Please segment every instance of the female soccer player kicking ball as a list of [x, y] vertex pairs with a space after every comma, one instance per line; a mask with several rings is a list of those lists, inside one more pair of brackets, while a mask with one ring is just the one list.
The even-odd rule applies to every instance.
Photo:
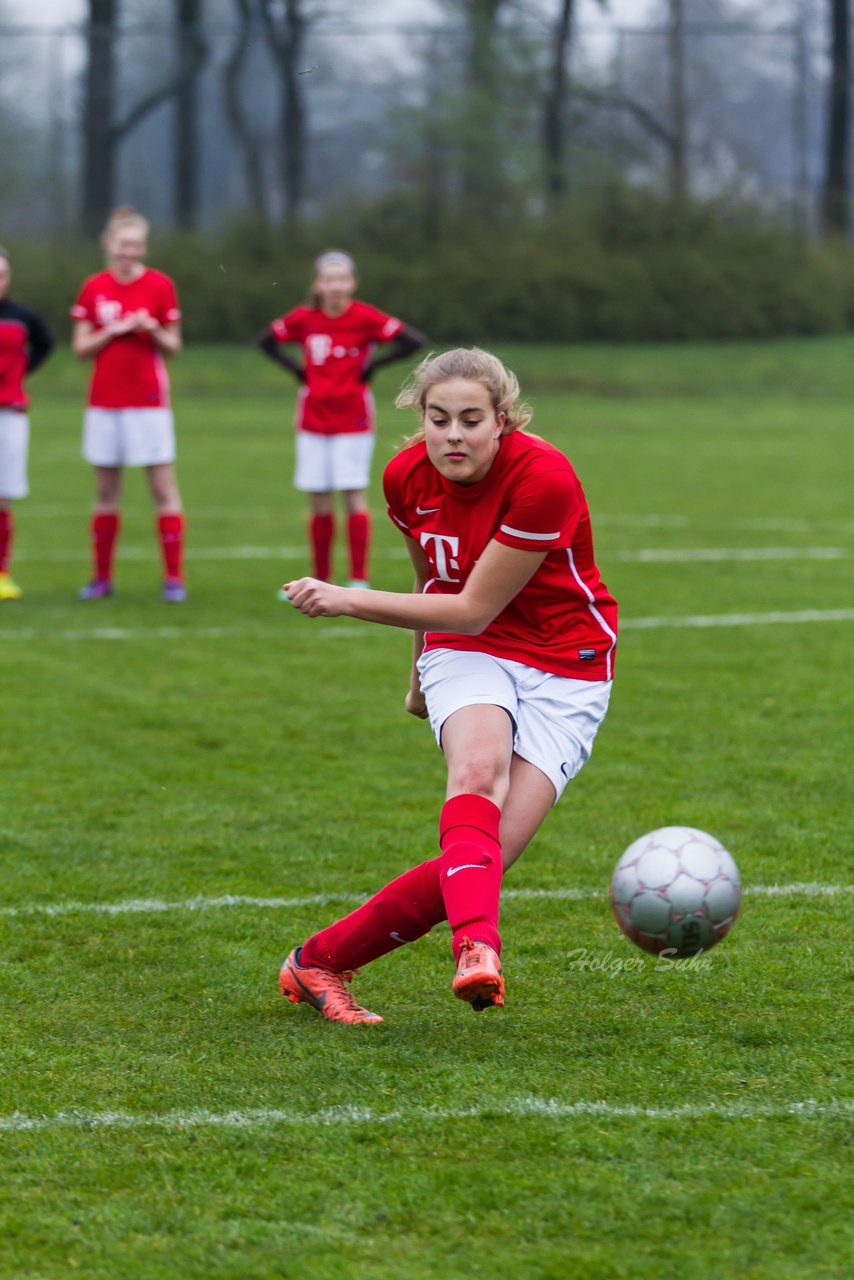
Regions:
[[[331, 578], [335, 520], [334, 491], [342, 491], [346, 514], [351, 586], [367, 587], [371, 518], [366, 499], [375, 434], [373, 398], [368, 385], [375, 370], [412, 353], [427, 341], [417, 330], [353, 297], [357, 284], [354, 261], [348, 255], [331, 250], [317, 259], [310, 301], [274, 321], [258, 338], [258, 345], [265, 354], [295, 375], [301, 383], [296, 416], [296, 488], [309, 494], [310, 508], [309, 534], [314, 575], [323, 581]], [[303, 351], [301, 363], [282, 350], [286, 343], [298, 343]], [[381, 355], [372, 355], [377, 342], [390, 344]]]
[[479, 1010], [505, 1004], [498, 919], [502, 872], [519, 857], [570, 780], [586, 762], [610, 699], [618, 611], [595, 566], [588, 507], [571, 463], [554, 446], [523, 431], [531, 412], [518, 402], [518, 381], [493, 355], [476, 350], [456, 350], [423, 361], [396, 403], [419, 409], [423, 428], [387, 465], [383, 482], [390, 516], [402, 532], [415, 569], [413, 594], [349, 590], [305, 577], [285, 585], [290, 601], [308, 617], [344, 615], [414, 631], [414, 658], [406, 711], [429, 720], [447, 762], [447, 791], [439, 822], [441, 855], [410, 869], [349, 915], [315, 934], [289, 954], [280, 973], [281, 993], [296, 1003], [307, 1001], [329, 1019], [350, 1023], [382, 1021], [358, 1004], [346, 986], [358, 968], [448, 920], [457, 964], [453, 993]]
[[101, 599], [113, 594], [113, 561], [120, 525], [122, 466], [145, 467], [157, 517], [157, 527], [164, 567], [162, 598], [168, 603], [183, 603], [187, 594], [182, 571], [185, 520], [174, 470], [175, 436], [164, 356], [176, 356], [181, 349], [180, 310], [173, 280], [143, 263], [147, 250], [148, 222], [127, 205], [113, 212], [102, 237], [106, 255], [106, 270], [86, 280], [70, 313], [75, 323], [71, 344], [77, 357], [95, 360], [84, 421], [83, 455], [96, 469], [96, 500], [90, 528], [93, 556], [93, 579], [77, 593], [81, 600]]
[[27, 463], [29, 437], [28, 400], [23, 381], [50, 355], [54, 342], [46, 326], [34, 312], [7, 297], [12, 276], [9, 254], [0, 246], [0, 601], [19, 600], [23, 592], [9, 573], [14, 537], [14, 519], [12, 501], [26, 497], [28, 492]]

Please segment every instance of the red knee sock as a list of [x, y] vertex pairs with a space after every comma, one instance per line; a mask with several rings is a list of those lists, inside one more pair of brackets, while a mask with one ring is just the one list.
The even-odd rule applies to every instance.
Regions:
[[14, 537], [14, 516], [11, 509], [2, 509], [0, 513], [0, 572], [8, 572], [11, 560]]
[[182, 513], [160, 514], [157, 519], [157, 525], [163, 559], [165, 576], [170, 579], [181, 580], [183, 575], [183, 552], [185, 525], [185, 519]]
[[302, 948], [300, 963], [304, 966], [313, 966], [340, 972], [358, 968], [401, 946], [422, 936], [445, 918], [445, 907], [439, 883], [439, 857], [416, 866], [388, 884], [368, 901], [347, 916], [309, 938]]
[[313, 560], [314, 576], [321, 580], [328, 580], [331, 576], [331, 548], [335, 533], [335, 519], [333, 514], [313, 514], [309, 522], [309, 534]]
[[492, 801], [475, 794], [463, 794], [448, 800], [443, 807], [440, 822], [440, 843], [443, 851], [439, 861], [442, 893], [453, 936], [452, 941], [454, 956], [458, 959], [464, 936], [488, 944], [500, 955], [501, 939], [498, 929], [499, 901], [502, 873], [502, 862], [499, 838], [500, 810]]
[[348, 515], [348, 540], [350, 563], [350, 575], [352, 579], [361, 580], [368, 580], [368, 558], [371, 530], [371, 517], [369, 512], [355, 512]]
[[113, 559], [120, 526], [120, 517], [118, 512], [93, 514], [90, 525], [94, 573], [95, 578], [102, 581], [111, 581], [113, 572]]

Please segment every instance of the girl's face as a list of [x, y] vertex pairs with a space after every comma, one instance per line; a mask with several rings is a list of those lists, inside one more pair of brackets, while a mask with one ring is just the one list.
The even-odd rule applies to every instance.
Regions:
[[8, 293], [11, 277], [11, 273], [9, 261], [0, 254], [0, 300], [4, 299]]
[[474, 484], [487, 474], [498, 451], [500, 438], [506, 419], [505, 412], [496, 413], [489, 391], [481, 382], [460, 378], [455, 378], [433, 385], [427, 392], [423, 417], [426, 449], [430, 460], [443, 477], [465, 484]]
[[138, 273], [138, 269], [145, 256], [147, 248], [146, 234], [140, 229], [129, 224], [120, 227], [104, 236], [103, 241], [106, 250], [108, 267], [119, 279], [131, 279]]
[[334, 314], [342, 312], [349, 305], [356, 288], [356, 278], [349, 268], [341, 264], [330, 264], [320, 269], [315, 278], [313, 288], [322, 309]]

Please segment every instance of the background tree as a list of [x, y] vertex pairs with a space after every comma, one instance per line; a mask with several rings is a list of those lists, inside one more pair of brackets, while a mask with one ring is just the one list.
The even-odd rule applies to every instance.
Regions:
[[850, 0], [828, 0], [828, 10], [830, 34], [830, 78], [827, 97], [826, 154], [822, 207], [824, 231], [828, 233], [846, 233], [849, 225], [849, 149], [851, 100], [850, 79], [851, 73]]
[[179, 67], [183, 70], [176, 84], [175, 99], [174, 182], [174, 205], [176, 226], [186, 230], [194, 229], [198, 223], [199, 207], [200, 140], [199, 120], [198, 79], [208, 55], [208, 45], [204, 35], [204, 0], [175, 0], [176, 37]]
[[[179, 65], [173, 75], [139, 99], [121, 119], [117, 119], [116, 86], [116, 49], [118, 36], [119, 0], [88, 0], [88, 20], [86, 27], [87, 60], [84, 76], [82, 204], [82, 230], [88, 234], [97, 234], [115, 201], [116, 164], [118, 149], [124, 139], [154, 110], [194, 82], [204, 58], [204, 45], [200, 38], [191, 39], [185, 48], [181, 48]], [[197, 162], [194, 149], [192, 167]], [[187, 1], [192, 13], [192, 0]]]
[[243, 102], [242, 91], [247, 61], [253, 39], [257, 14], [250, 0], [233, 0], [237, 23], [232, 39], [232, 46], [223, 66], [223, 85], [225, 109], [229, 125], [239, 153], [239, 162], [242, 166], [249, 212], [260, 221], [266, 222], [268, 216], [263, 167], [261, 141], [253, 126]]
[[311, 72], [304, 64], [304, 48], [309, 21], [302, 0], [260, 0], [262, 18], [269, 46], [278, 69], [280, 101], [278, 144], [279, 174], [282, 187], [286, 221], [292, 226], [298, 221], [305, 193], [306, 153], [306, 115], [300, 76]]

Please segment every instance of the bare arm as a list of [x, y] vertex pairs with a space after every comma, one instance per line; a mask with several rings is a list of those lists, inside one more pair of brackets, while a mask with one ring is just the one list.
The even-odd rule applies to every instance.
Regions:
[[119, 321], [114, 321], [99, 330], [88, 320], [75, 321], [72, 332], [72, 349], [75, 356], [80, 359], [93, 357], [115, 338], [131, 331], [135, 326], [134, 317], [125, 317]]
[[175, 356], [181, 351], [183, 343], [180, 325], [176, 323], [160, 325], [150, 317], [151, 324], [141, 324], [140, 328], [149, 332], [155, 345], [163, 355], [171, 357]]
[[94, 357], [113, 339], [134, 332], [148, 332], [161, 354], [172, 356], [177, 355], [182, 346], [181, 326], [176, 323], [162, 325], [146, 311], [127, 314], [98, 330], [89, 320], [75, 321], [72, 333], [72, 348], [74, 355], [81, 359]]
[[307, 616], [347, 616], [407, 629], [479, 635], [527, 583], [542, 563], [547, 553], [518, 550], [492, 540], [487, 546], [461, 592], [455, 595], [433, 594], [421, 595], [343, 588], [305, 577], [285, 585], [290, 601]]

